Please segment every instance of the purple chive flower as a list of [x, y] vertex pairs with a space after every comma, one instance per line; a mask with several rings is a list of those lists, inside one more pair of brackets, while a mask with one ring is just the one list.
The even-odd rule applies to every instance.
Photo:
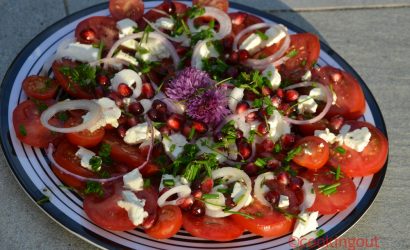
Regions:
[[197, 68], [188, 67], [178, 73], [176, 77], [169, 83], [168, 87], [165, 91], [166, 95], [170, 98], [179, 101], [187, 101], [191, 98], [197, 93], [199, 89], [209, 88], [211, 86], [212, 82], [209, 76], [206, 72], [196, 69]]
[[227, 107], [228, 101], [225, 88], [210, 88], [200, 95], [194, 96], [189, 102], [187, 106], [187, 114], [194, 119], [198, 120], [211, 125], [216, 125], [224, 119], [224, 117], [228, 115], [230, 111]]

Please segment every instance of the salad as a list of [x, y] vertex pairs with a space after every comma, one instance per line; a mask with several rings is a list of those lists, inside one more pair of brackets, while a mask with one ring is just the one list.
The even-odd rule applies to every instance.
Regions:
[[242, 12], [228, 13], [229, 2], [225, 0], [193, 0], [191, 7], [179, 2], [166, 0], [155, 8], [145, 12], [143, 0], [111, 0], [109, 4], [110, 16], [93, 16], [82, 21], [76, 26], [75, 37], [63, 41], [49, 62], [44, 65], [41, 75], [27, 77], [21, 85], [28, 98], [14, 109], [12, 119], [17, 138], [27, 145], [45, 149], [51, 163], [50, 168], [66, 187], [74, 190], [84, 198], [83, 209], [92, 222], [107, 230], [124, 231], [142, 227], [151, 238], [164, 239], [172, 237], [182, 228], [195, 237], [218, 241], [229, 241], [240, 237], [246, 230], [264, 237], [278, 237], [289, 233], [298, 238], [317, 230], [319, 215], [335, 214], [348, 208], [356, 201], [356, 187], [351, 178], [372, 175], [384, 167], [388, 152], [388, 141], [379, 129], [360, 119], [365, 111], [365, 98], [359, 83], [348, 73], [340, 69], [316, 64], [320, 53], [320, 44], [317, 36], [310, 33], [290, 34], [283, 24], [267, 24], [258, 17]]

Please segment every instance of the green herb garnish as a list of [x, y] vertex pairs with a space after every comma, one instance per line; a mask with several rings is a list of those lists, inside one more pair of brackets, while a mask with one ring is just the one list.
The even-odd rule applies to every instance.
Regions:
[[261, 39], [261, 40], [265, 41], [269, 39], [269, 36], [262, 32], [258, 30], [255, 32]]
[[22, 124], [20, 124], [19, 127], [19, 131], [21, 135], [25, 137], [26, 135], [27, 137], [27, 132], [25, 126]]
[[346, 151], [343, 147], [339, 146], [335, 148], [335, 151], [341, 154], [345, 154], [346, 152]]
[[290, 50], [286, 56], [290, 58], [294, 57], [298, 54], [298, 50], [294, 49], [291, 50], [291, 52]]
[[88, 195], [89, 194], [96, 194], [100, 196], [103, 196], [104, 192], [101, 183], [90, 181], [89, 180], [86, 184], [86, 188], [84, 190], [84, 194]]
[[204, 194], [202, 195], [202, 199], [217, 199], [219, 198], [219, 194], [215, 194], [207, 193], [209, 194]]
[[341, 185], [341, 183], [337, 182], [339, 183], [336, 183], [328, 185], [319, 185], [318, 187], [320, 192], [324, 194], [325, 195], [331, 195], [337, 192], [337, 187]]
[[102, 158], [98, 156], [94, 156], [89, 160], [89, 164], [90, 164], [93, 171], [96, 172], [100, 171], [101, 170], [102, 162]]

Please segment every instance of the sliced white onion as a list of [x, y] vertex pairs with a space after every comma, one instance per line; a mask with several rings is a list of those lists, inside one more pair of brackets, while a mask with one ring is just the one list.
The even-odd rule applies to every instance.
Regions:
[[[248, 175], [243, 171], [239, 169], [232, 167], [225, 167], [217, 169], [212, 172], [212, 178], [213, 180], [221, 178], [225, 179], [227, 184], [232, 183], [238, 181], [243, 181], [246, 187], [246, 191], [243, 197], [236, 206], [230, 209], [230, 211], [235, 212], [239, 211], [243, 207], [245, 206], [251, 193], [252, 189], [252, 183]], [[219, 218], [224, 217], [231, 215], [231, 213], [227, 213], [221, 210], [206, 209], [206, 215], [213, 217]]]
[[130, 63], [122, 59], [118, 58], [103, 58], [89, 63], [89, 65], [93, 67], [97, 66], [101, 64], [107, 65], [111, 65], [115, 67], [116, 67], [120, 64], [128, 66], [129, 64]]
[[147, 19], [144, 17], [143, 16], [144, 21], [149, 25], [157, 32], [168, 39], [172, 41], [180, 43], [186, 39], [187, 38], [183, 36], [173, 37], [161, 31], [155, 24], [151, 22]]
[[159, 9], [154, 8], [152, 9], [151, 10], [151, 11], [156, 12], [165, 16], [170, 17], [170, 15], [164, 11], [163, 11]]
[[200, 53], [202, 46], [206, 46], [206, 43], [210, 41], [210, 39], [204, 39], [206, 40], [202, 40], [197, 43], [194, 48], [193, 51], [191, 58], [191, 66], [197, 68], [201, 68], [198, 62], [200, 62], [202, 61], [202, 57]]
[[[313, 204], [316, 198], [316, 193], [314, 192], [313, 183], [312, 183], [305, 179], [300, 177], [303, 181], [304, 183], [302, 187], [302, 188], [304, 195], [303, 203], [300, 206], [301, 210], [303, 211], [311, 207], [312, 207]], [[313, 189], [313, 193], [312, 191]]]
[[269, 206], [270, 208], [271, 204], [265, 199], [265, 195], [263, 187], [264, 185], [264, 181], [266, 180], [270, 180], [275, 179], [273, 172], [267, 172], [262, 174], [261, 174], [255, 179], [254, 190], [254, 197], [260, 202], [264, 205]]
[[[219, 9], [212, 7], [205, 7], [205, 13], [201, 16], [206, 16], [215, 18], [218, 21], [219, 25], [219, 31], [215, 33], [214, 38], [218, 40], [222, 39], [226, 36], [231, 33], [232, 29], [232, 23], [230, 18], [226, 13]], [[190, 30], [194, 33], [199, 31], [199, 30], [195, 28], [194, 21], [194, 19], [188, 19], [187, 24]]]
[[175, 194], [179, 195], [178, 196], [178, 198], [183, 198], [188, 197], [191, 193], [191, 188], [187, 185], [181, 185], [174, 187], [164, 193], [159, 197], [157, 202], [159, 207], [162, 207], [166, 205], [177, 205], [177, 199], [171, 201], [167, 201], [168, 198]]
[[[171, 55], [174, 65], [175, 68], [177, 68], [179, 64], [180, 60], [175, 48], [167, 39], [160, 34], [156, 32], [150, 32], [148, 36], [158, 40], [159, 41], [167, 48]], [[129, 40], [138, 39], [142, 38], [144, 33], [145, 32], [140, 32], [138, 33], [129, 35], [122, 38], [115, 42], [108, 53], [106, 57], [106, 58], [110, 58], [112, 57], [114, 53], [121, 44]]]
[[[43, 126], [47, 128], [52, 131], [62, 133], [69, 133], [78, 132], [82, 131], [91, 127], [102, 118], [102, 110], [100, 105], [91, 100], [68, 100], [59, 102], [51, 106], [44, 111], [41, 115], [40, 120]], [[50, 124], [49, 121], [53, 116], [60, 112], [68, 111], [71, 110], [88, 110], [88, 115], [89, 119], [88, 119], [79, 125], [73, 127], [65, 128], [60, 127], [56, 127]]]
[[297, 120], [284, 116], [284, 119], [289, 123], [297, 125], [311, 124], [319, 121], [323, 118], [324, 118], [327, 113], [332, 105], [333, 100], [333, 96], [329, 88], [326, 86], [322, 84], [316, 82], [306, 81], [307, 82], [303, 82], [291, 85], [283, 89], [286, 90], [304, 87], [315, 86], [317, 85], [321, 87], [324, 91], [326, 95], [326, 104], [323, 110], [315, 117], [311, 119], [307, 120]]

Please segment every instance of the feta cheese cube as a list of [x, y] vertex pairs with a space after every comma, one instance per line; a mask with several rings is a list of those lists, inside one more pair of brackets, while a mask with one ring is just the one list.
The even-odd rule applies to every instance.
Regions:
[[276, 142], [281, 136], [285, 134], [290, 133], [290, 125], [285, 121], [280, 113], [276, 110], [275, 110], [271, 116], [267, 121], [267, 122], [269, 126], [269, 132], [268, 134], [270, 139], [274, 142]]
[[167, 137], [164, 137], [162, 141], [165, 150], [167, 154], [171, 159], [175, 160], [183, 151], [184, 146], [189, 142], [186, 139], [183, 135], [179, 133], [175, 133]]
[[321, 87], [317, 87], [312, 89], [311, 89], [309, 93], [309, 96], [316, 100], [321, 101], [326, 101], [327, 99], [326, 95], [322, 88]]
[[280, 197], [278, 205], [279, 208], [285, 208], [289, 207], [290, 202], [289, 201], [289, 197], [284, 195], [280, 195]]
[[292, 236], [296, 238], [300, 238], [305, 235], [311, 232], [316, 230], [318, 226], [317, 217], [318, 219], [318, 212], [314, 212], [310, 213], [304, 211], [299, 214], [299, 217], [303, 219], [305, 221], [300, 220], [300, 219], [296, 222], [294, 230], [292, 234]]
[[258, 34], [253, 33], [250, 35], [240, 44], [239, 49], [242, 50], [246, 50], [251, 54], [255, 53], [256, 52], [261, 48], [263, 40], [262, 39]]
[[96, 154], [92, 151], [80, 146], [79, 147], [79, 148], [75, 155], [76, 156], [81, 159], [81, 166], [91, 171], [93, 171], [91, 164], [90, 166], [90, 161], [92, 157], [96, 156]]
[[326, 130], [315, 130], [314, 132], [314, 136], [320, 137], [322, 139], [331, 144], [335, 143], [336, 141], [336, 135], [331, 132], [330, 132], [328, 128], [324, 129]]
[[122, 193], [123, 199], [117, 202], [117, 205], [122, 208], [126, 210], [129, 218], [135, 226], [142, 224], [145, 218], [148, 217], [148, 213], [144, 210], [145, 203], [145, 199], [140, 199], [131, 191], [123, 191]]
[[[115, 54], [114, 58], [120, 59], [129, 63], [136, 66], [138, 65], [138, 63], [135, 57], [130, 56], [129, 54], [125, 53], [124, 52], [120, 50], [117, 54]], [[120, 65], [113, 65], [117, 68], [119, 68], [123, 65], [122, 64]]]
[[133, 33], [135, 28], [138, 28], [138, 24], [134, 21], [128, 18], [126, 18], [117, 22], [116, 25], [120, 33], [121, 34], [125, 35], [129, 35]]
[[133, 90], [133, 94], [132, 97], [137, 99], [140, 95], [142, 91], [142, 80], [139, 74], [136, 72], [130, 69], [124, 69], [119, 72], [115, 74], [113, 78], [111, 80], [111, 89], [115, 91], [118, 91], [118, 87], [121, 83], [125, 84]]
[[281, 25], [277, 25], [277, 26], [272, 27], [267, 30], [266, 30], [265, 34], [268, 36], [268, 40], [266, 41], [266, 45], [267, 47], [271, 46], [276, 43], [277, 43], [281, 40], [286, 37], [287, 28], [285, 26]]
[[371, 134], [368, 128], [367, 127], [363, 127], [347, 133], [344, 137], [344, 144], [350, 148], [351, 148], [358, 152], [362, 152], [369, 143], [370, 142]]
[[91, 45], [87, 44], [83, 44], [76, 42], [77, 43], [72, 43], [68, 44], [66, 48], [61, 48], [57, 53], [59, 58], [66, 58], [82, 62], [92, 62], [97, 60], [98, 58], [99, 49], [95, 48]]
[[170, 174], [163, 174], [161, 178], [160, 186], [159, 187], [159, 191], [161, 192], [165, 186], [164, 185], [164, 181], [170, 180], [171, 181], [175, 184], [171, 187], [174, 187], [184, 185], [190, 185], [190, 184], [186, 178], [182, 176], [176, 175], [178, 176], [174, 176]]
[[[100, 106], [102, 110], [102, 117], [98, 122], [88, 129], [89, 131], [93, 132], [98, 129], [107, 125], [108, 124], [115, 128], [119, 126], [118, 119], [120, 118], [121, 114], [121, 109], [118, 108], [113, 100], [112, 100], [108, 98], [104, 97], [97, 100], [92, 100], [95, 102], [100, 105]], [[89, 118], [89, 113], [88, 113], [82, 117], [84, 121], [85, 121], [91, 118]]]
[[[151, 134], [147, 122], [144, 122], [132, 127], [127, 130], [124, 138], [124, 142], [131, 145], [142, 143], [142, 142], [151, 140]], [[154, 128], [154, 138], [159, 138], [161, 134], [160, 133], [159, 131]]]
[[272, 86], [272, 89], [275, 90], [278, 88], [279, 88], [281, 81], [281, 76], [276, 68], [273, 64], [269, 64], [269, 65], [262, 73], [262, 75], [268, 78]]
[[132, 191], [139, 191], [143, 190], [144, 182], [143, 178], [139, 171], [139, 169], [134, 169], [134, 170], [130, 172], [123, 176], [124, 187], [131, 190]]
[[298, 99], [298, 106], [297, 104], [299, 114], [308, 113], [315, 113], [317, 109], [318, 106], [314, 99], [306, 95], [300, 95]]
[[301, 78], [302, 81], [310, 81], [312, 76], [312, 74], [310, 70], [306, 71], [306, 72]]
[[162, 18], [157, 19], [155, 23], [155, 26], [159, 28], [161, 28], [167, 30], [172, 30], [174, 27], [175, 26], [175, 22], [170, 18], [164, 17], [160, 17]]
[[233, 114], [234, 113], [235, 113], [237, 105], [243, 99], [244, 95], [244, 89], [242, 88], [236, 87], [230, 92], [229, 96], [228, 105]]
[[168, 50], [158, 39], [154, 39], [150, 37], [149, 36], [148, 41], [146, 41], [145, 40], [138, 45], [145, 50], [147, 51], [143, 53], [137, 51], [136, 56], [140, 58], [145, 61], [160, 61], [163, 59], [168, 58], [171, 56], [169, 51]]
[[207, 58], [216, 57], [216, 58], [219, 57], [219, 54], [214, 46], [211, 44], [204, 43], [199, 49], [199, 56], [196, 57], [196, 60], [192, 66], [199, 69], [202, 69], [203, 65], [203, 64], [202, 60]]

